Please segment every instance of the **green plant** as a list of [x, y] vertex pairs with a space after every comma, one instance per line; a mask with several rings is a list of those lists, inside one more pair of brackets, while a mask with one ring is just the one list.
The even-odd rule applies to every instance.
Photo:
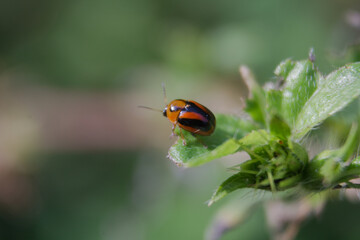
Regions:
[[283, 198], [296, 195], [300, 199], [309, 196], [315, 192], [319, 193], [340, 188], [360, 188], [360, 185], [350, 181], [360, 176], [360, 158], [355, 154], [359, 145], [360, 129], [358, 125], [360, 120], [359, 113], [348, 133], [345, 143], [337, 149], [325, 150], [318, 152], [310, 159], [309, 149], [305, 146], [312, 138], [311, 132], [327, 119], [346, 107], [360, 95], [360, 62], [348, 64], [324, 77], [315, 66], [313, 50], [309, 52], [309, 59], [301, 61], [285, 60], [275, 69], [275, 74], [278, 79], [277, 84], [268, 84], [263, 88], [259, 86], [249, 69], [244, 66], [240, 68], [240, 72], [249, 89], [249, 99], [247, 99], [245, 111], [249, 117], [243, 118], [220, 114], [216, 115], [217, 119], [217, 128], [212, 136], [201, 138], [209, 148], [205, 148], [190, 134], [185, 134], [188, 145], [184, 147], [181, 140], [177, 141], [169, 150], [169, 158], [179, 166], [192, 167], [199, 166], [215, 159], [241, 151], [245, 151], [249, 155], [249, 159], [231, 168], [235, 172], [220, 185], [210, 199], [208, 205], [212, 204], [234, 191], [245, 188], [254, 191], [264, 190]]

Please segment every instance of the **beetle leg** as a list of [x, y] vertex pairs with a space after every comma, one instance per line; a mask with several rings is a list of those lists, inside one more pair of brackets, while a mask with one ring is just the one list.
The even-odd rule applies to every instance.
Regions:
[[184, 147], [186, 144], [186, 142], [184, 136], [182, 132], [182, 130], [180, 127], [180, 135], [182, 139]]
[[176, 125], [178, 123], [174, 123], [176, 124], [173, 124], [172, 128], [172, 132], [170, 136], [170, 138], [175, 136], [176, 135], [174, 131], [175, 131]]
[[198, 137], [199, 136], [193, 133], [191, 134], [196, 138], [199, 143], [200, 143], [205, 147], [203, 148], [208, 148], [208, 146]]

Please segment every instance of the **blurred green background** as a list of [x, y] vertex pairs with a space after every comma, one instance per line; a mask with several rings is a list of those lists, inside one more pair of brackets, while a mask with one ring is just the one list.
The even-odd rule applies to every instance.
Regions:
[[[210, 208], [205, 204], [215, 188], [227, 174], [225, 169], [234, 159], [226, 159], [193, 169], [179, 169], [166, 158], [167, 149], [175, 139], [169, 139], [171, 125], [159, 114], [138, 109], [138, 104], [162, 109], [164, 104], [160, 82], [166, 82], [168, 99], [182, 98], [198, 100], [217, 113], [240, 114], [246, 90], [238, 74], [238, 65], [247, 64], [262, 83], [273, 80], [273, 71], [278, 63], [285, 58], [304, 59], [312, 46], [315, 50], [317, 64], [322, 72], [327, 73], [348, 61], [356, 60], [359, 56], [347, 54], [346, 48], [356, 43], [360, 35], [360, 3], [356, 0], [325, 0], [321, 1], [299, 0], [240, 1], [236, 0], [215, 1], [195, 0], [176, 1], [172, 0], [75, 0], [71, 1], [19, 0], [1, 0], [0, 6], [0, 239], [78, 239], [96, 240], [129, 239], [202, 239], [220, 203]], [[359, 206], [345, 202], [335, 202], [328, 205], [322, 217], [305, 222], [297, 239], [356, 239], [360, 231], [350, 227], [358, 224]], [[259, 209], [242, 227], [226, 235], [223, 239], [269, 239], [263, 208]]]

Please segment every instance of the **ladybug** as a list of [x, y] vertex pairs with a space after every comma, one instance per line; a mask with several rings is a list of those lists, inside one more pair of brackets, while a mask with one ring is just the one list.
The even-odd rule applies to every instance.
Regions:
[[[186, 145], [183, 134], [181, 130], [183, 129], [189, 132], [194, 136], [197, 137], [197, 135], [205, 136], [209, 136], [214, 132], [216, 124], [216, 119], [213, 113], [207, 108], [196, 101], [190, 100], [176, 99], [167, 104], [162, 112], [164, 117], [167, 117], [173, 125], [172, 130], [172, 135], [175, 135], [174, 131], [177, 124], [180, 128], [180, 135], [183, 140], [183, 144]], [[164, 93], [164, 98], [166, 102], [166, 99], [165, 89], [163, 85]], [[156, 110], [148, 107], [141, 106], [139, 107]], [[206, 147], [198, 138], [197, 139]]]

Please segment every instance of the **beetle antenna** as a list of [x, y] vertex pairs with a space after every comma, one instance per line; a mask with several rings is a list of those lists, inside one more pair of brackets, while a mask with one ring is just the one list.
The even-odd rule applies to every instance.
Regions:
[[137, 107], [142, 108], [154, 111], [161, 112], [162, 114], [163, 110], [153, 108], [145, 106], [139, 106]]
[[164, 99], [165, 105], [167, 105], [167, 99], [165, 87], [165, 83], [163, 81], [162, 84]]

